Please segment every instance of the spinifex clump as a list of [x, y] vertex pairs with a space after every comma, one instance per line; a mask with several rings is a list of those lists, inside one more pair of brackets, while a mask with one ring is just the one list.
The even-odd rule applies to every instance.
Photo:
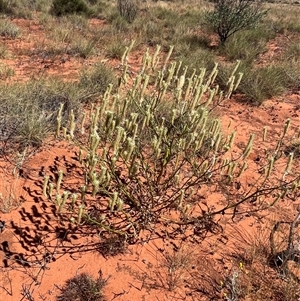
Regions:
[[[88, 126], [87, 143], [79, 145], [78, 160], [83, 172], [82, 185], [77, 189], [77, 193], [60, 195], [61, 178], [59, 178], [56, 201], [59, 214], [67, 211], [73, 215], [72, 220], [79, 223], [88, 222], [110, 232], [135, 236], [143, 229], [152, 229], [155, 224], [162, 221], [179, 225], [193, 226], [207, 220], [220, 213], [236, 214], [236, 207], [255, 198], [261, 198], [256, 208], [267, 208], [271, 202], [280, 198], [293, 182], [273, 184], [270, 179], [276, 159], [266, 159], [265, 172], [259, 174], [254, 186], [248, 186], [241, 192], [232, 188], [248, 167], [246, 160], [252, 150], [255, 136], [251, 135], [245, 148], [234, 157], [230, 152], [234, 144], [235, 132], [228, 135], [222, 135], [220, 122], [210, 112], [237, 88], [241, 75], [235, 76], [236, 67], [228, 80], [228, 91], [222, 92], [214, 82], [218, 72], [217, 65], [209, 75], [204, 69], [194, 71], [190, 77], [186, 79], [187, 67], [181, 66], [181, 62], [168, 62], [173, 48], [161, 64], [159, 46], [153, 56], [146, 51], [140, 71], [135, 78], [130, 79], [128, 73], [129, 67], [127, 63], [128, 48], [122, 59], [124, 72], [120, 80], [121, 84], [117, 93], [113, 93], [110, 85], [97, 107], [92, 108]], [[217, 210], [207, 204], [206, 200], [201, 203], [203, 189], [217, 192], [223, 194], [225, 202], [221, 210]], [[67, 135], [71, 140], [77, 135], [73, 117]], [[268, 205], [262, 197], [276, 191], [273, 200], [271, 195]], [[205, 206], [205, 210], [196, 213], [193, 209]], [[60, 130], [60, 119], [58, 119], [57, 137]], [[83, 124], [77, 126], [82, 134]], [[53, 199], [53, 188], [50, 193], [49, 197]], [[89, 214], [92, 205], [94, 214]], [[170, 212], [176, 213], [170, 219]], [[47, 190], [44, 186], [44, 195]], [[64, 199], [69, 196], [69, 200]]]

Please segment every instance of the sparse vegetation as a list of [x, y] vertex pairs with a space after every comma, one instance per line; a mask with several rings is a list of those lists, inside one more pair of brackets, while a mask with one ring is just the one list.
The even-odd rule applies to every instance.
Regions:
[[15, 73], [14, 69], [13, 69], [9, 66], [2, 64], [0, 64], [0, 79], [6, 79], [14, 75]]
[[276, 36], [273, 31], [271, 31], [264, 27], [259, 27], [249, 30], [245, 30], [241, 32], [238, 32], [230, 38], [229, 38], [225, 44], [220, 50], [221, 54], [225, 55], [227, 59], [231, 61], [242, 60], [244, 65], [251, 66], [258, 57], [267, 50], [267, 42]]
[[130, 23], [132, 23], [136, 17], [139, 9], [138, 0], [117, 0], [117, 4], [118, 10], [120, 14], [124, 19]]
[[60, 295], [57, 297], [57, 301], [72, 301], [76, 300], [81, 301], [102, 301], [106, 300], [103, 293], [103, 289], [106, 284], [106, 280], [103, 279], [101, 274], [98, 279], [94, 280], [89, 274], [82, 273], [68, 280]]
[[20, 30], [15, 24], [10, 21], [6, 20], [0, 20], [0, 35], [5, 37], [8, 38], [14, 39], [20, 36], [21, 35], [21, 31]]
[[58, 16], [63, 16], [69, 14], [87, 14], [89, 10], [87, 5], [84, 0], [54, 0], [52, 4], [51, 11], [52, 14]]
[[5, 14], [11, 14], [13, 12], [10, 6], [8, 1], [4, 0], [0, 0], [0, 13]]
[[[52, 1], [0, 0], [0, 58], [1, 105], [0, 110], [0, 211], [5, 212], [0, 219], [0, 255], [4, 254], [1, 270], [8, 284], [0, 284], [0, 292], [17, 299], [16, 285], [12, 285], [14, 273], [25, 273], [33, 282], [22, 284], [21, 299], [48, 299], [47, 294], [57, 294], [57, 301], [86, 300], [95, 301], [106, 300], [103, 290], [106, 283], [101, 273], [97, 280], [80, 270], [95, 272], [94, 265], [79, 266], [75, 276], [64, 284], [60, 278], [45, 295], [39, 295], [44, 279], [52, 274], [52, 263], [69, 254], [74, 262], [92, 252], [94, 262], [108, 262], [105, 273], [114, 273], [116, 269], [126, 271], [142, 285], [135, 287], [142, 293], [157, 289], [169, 298], [191, 300], [256, 300], [293, 301], [300, 297], [299, 236], [300, 156], [298, 91], [300, 86], [299, 33], [299, 6], [279, 3], [264, 3], [248, 0], [187, 1], [91, 0], [56, 0]], [[121, 284], [110, 299], [126, 294], [129, 299], [135, 284], [128, 290]], [[11, 247], [10, 234], [23, 249], [20, 253]], [[119, 263], [109, 269], [114, 255]], [[249, 130], [249, 137], [238, 135]], [[8, 213], [20, 205], [20, 210]]]
[[287, 70], [278, 65], [271, 65], [264, 67], [249, 69], [251, 68], [247, 67], [242, 71], [245, 75], [239, 87], [239, 91], [241, 91], [245, 96], [245, 100], [255, 105], [261, 105], [265, 99], [273, 97], [281, 94], [288, 90], [293, 84], [293, 79], [289, 77]]
[[115, 89], [117, 85], [117, 80], [114, 73], [112, 69], [105, 65], [106, 64], [98, 63], [100, 64], [95, 64], [90, 70], [86, 70], [82, 72], [79, 83], [81, 87], [89, 93], [99, 95], [103, 95], [104, 93], [110, 85]]

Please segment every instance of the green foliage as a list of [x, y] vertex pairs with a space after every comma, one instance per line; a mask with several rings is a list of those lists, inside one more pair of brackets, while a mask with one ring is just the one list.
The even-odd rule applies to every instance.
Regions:
[[12, 14], [13, 12], [13, 11], [10, 4], [9, 5], [9, 1], [5, 0], [0, 0], [0, 13], [5, 14]]
[[[74, 167], [78, 172], [78, 187], [72, 186], [72, 193], [60, 191], [61, 186], [66, 187], [61, 176], [53, 175], [53, 179], [61, 179], [55, 183], [44, 183], [44, 196], [56, 205], [59, 214], [67, 214], [73, 223], [92, 225], [100, 228], [102, 234], [134, 240], [138, 238], [141, 231], [154, 229], [158, 223], [166, 223], [175, 231], [196, 231], [199, 236], [203, 235], [202, 229], [219, 229], [214, 217], [222, 213], [235, 216], [239, 212], [245, 212], [253, 199], [259, 199], [255, 206], [255, 211], [268, 209], [271, 203], [275, 203], [289, 191], [293, 194], [293, 182], [300, 180], [297, 174], [288, 182], [282, 183], [282, 177], [287, 177], [291, 169], [291, 159], [281, 176], [272, 175], [277, 158], [268, 155], [260, 160], [264, 163], [264, 172], [258, 171], [255, 177], [255, 185], [249, 185], [242, 175], [247, 168], [246, 160], [252, 150], [255, 136], [251, 135], [244, 149], [234, 155], [229, 152], [234, 143], [235, 133], [224, 134], [221, 130], [221, 123], [212, 113], [213, 108], [228, 98], [237, 87], [241, 76], [236, 74], [238, 65], [230, 72], [225, 91], [221, 91], [215, 81], [218, 72], [217, 64], [208, 74], [205, 68], [188, 72], [188, 68], [180, 62], [167, 63], [172, 51], [172, 47], [163, 63], [160, 63], [159, 46], [153, 56], [146, 52], [140, 69], [134, 78], [129, 78], [126, 51], [121, 61], [124, 70], [118, 89], [114, 93], [111, 85], [88, 115], [89, 119], [80, 124], [72, 119], [64, 131], [64, 135], [71, 143], [76, 142], [76, 157]], [[222, 200], [218, 209], [206, 199], [202, 202], [202, 187], [207, 191], [215, 191]], [[79, 126], [82, 134], [87, 133], [86, 138], [77, 139], [75, 128]], [[234, 187], [235, 183], [240, 183], [239, 187], [243, 186], [242, 192]], [[61, 135], [60, 121], [57, 126], [57, 136]], [[197, 211], [197, 217], [193, 214], [198, 207], [208, 209]], [[107, 249], [114, 240], [103, 245]], [[56, 120], [63, 120], [60, 115]], [[283, 137], [287, 130], [286, 125]]]
[[15, 24], [8, 20], [0, 20], [0, 35], [9, 38], [14, 39], [20, 36], [21, 35], [21, 31], [20, 28], [15, 25]]
[[287, 47], [284, 52], [283, 57], [286, 60], [292, 62], [300, 62], [300, 43], [299, 41], [297, 42], [293, 42], [288, 44]]
[[112, 27], [118, 31], [118, 32], [123, 33], [127, 33], [129, 30], [129, 25], [127, 21], [117, 12], [115, 12], [113, 11], [108, 17], [108, 19], [111, 23]]
[[1, 64], [0, 62], [0, 78], [2, 79], [6, 79], [14, 75], [15, 75], [15, 70], [9, 66], [4, 64]]
[[260, 0], [251, 1], [253, 0], [215, 0], [214, 3], [214, 10], [206, 12], [205, 18], [207, 25], [212, 28], [213, 31], [219, 35], [220, 41], [223, 45], [227, 39], [234, 34], [239, 31], [244, 29], [248, 29], [256, 26], [257, 24], [266, 13], [263, 9]]
[[251, 104], [258, 105], [262, 104], [264, 100], [279, 95], [284, 92], [292, 85], [292, 81], [288, 74], [288, 70], [283, 67], [275, 65], [271, 65], [266, 67], [254, 68], [247, 67], [241, 71], [244, 75], [242, 80], [239, 86], [238, 90], [244, 94], [246, 101], [250, 102]]
[[106, 285], [106, 281], [100, 275], [98, 279], [94, 280], [92, 277], [84, 273], [82, 273], [70, 279], [66, 283], [66, 284], [62, 289], [61, 294], [57, 297], [56, 301], [75, 301], [73, 300], [82, 301], [102, 301], [106, 300], [103, 294], [103, 289]]
[[97, 64], [95, 64], [91, 69], [83, 72], [80, 77], [79, 84], [82, 89], [86, 91], [90, 94], [102, 94], [106, 91], [109, 86], [109, 85], [116, 86], [116, 77], [112, 70], [112, 69], [101, 63]]
[[201, 68], [205, 68], [209, 72], [214, 68], [215, 64], [215, 58], [212, 52], [208, 49], [203, 49], [199, 48], [195, 51], [194, 52], [192, 48], [191, 50], [192, 45], [188, 45], [190, 46], [178, 56], [177, 59], [182, 62], [182, 66], [189, 66], [187, 73], [188, 75], [191, 74], [193, 69], [200, 70]]
[[54, 0], [51, 7], [50, 12], [54, 15], [58, 16], [62, 16], [68, 14], [86, 14], [90, 11], [86, 3], [82, 0]]
[[221, 54], [225, 55], [230, 61], [240, 60], [244, 61], [246, 65], [251, 65], [256, 58], [257, 58], [259, 54], [263, 53], [266, 49], [266, 43], [271, 39], [275, 37], [274, 32], [269, 30], [265, 27], [258, 27], [258, 28], [242, 31], [244, 32], [238, 32], [234, 35], [230, 37], [224, 45], [220, 49]]
[[124, 52], [124, 47], [125, 47], [124, 43], [123, 43], [119, 41], [114, 41], [109, 45], [107, 46], [106, 51], [106, 56], [113, 59], [117, 59], [120, 60]]
[[63, 115], [67, 120], [71, 111], [78, 112], [80, 100], [87, 96], [87, 91], [80, 91], [73, 83], [65, 83], [61, 81], [40, 79], [41, 80], [33, 80], [22, 84], [18, 83], [13, 85], [1, 86], [1, 93], [0, 100], [2, 104], [0, 111], [1, 123], [0, 121], [1, 142], [5, 142], [2, 151], [6, 152], [19, 146], [22, 148], [28, 146], [40, 146], [45, 138], [54, 131], [56, 124], [56, 115], [61, 103], [65, 104], [64, 105]]
[[118, 10], [120, 14], [127, 22], [132, 23], [135, 19], [137, 16], [139, 9], [139, 7], [138, 0], [117, 0], [117, 4]]
[[91, 40], [84, 38], [80, 36], [77, 36], [77, 37], [73, 39], [68, 48], [66, 51], [66, 53], [71, 55], [74, 56], [78, 56], [85, 59], [90, 56], [90, 55], [95, 54], [95, 46], [97, 42], [97, 41], [91, 39]]

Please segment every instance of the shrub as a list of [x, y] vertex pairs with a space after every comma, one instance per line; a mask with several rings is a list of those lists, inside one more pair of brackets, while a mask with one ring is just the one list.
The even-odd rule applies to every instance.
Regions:
[[136, 17], [138, 13], [139, 8], [137, 0], [118, 0], [117, 2], [117, 6], [120, 14], [124, 19], [130, 23], [132, 23]]
[[101, 274], [98, 279], [95, 280], [90, 276], [88, 274], [82, 273], [68, 280], [66, 284], [62, 289], [61, 294], [57, 297], [56, 301], [104, 301], [105, 299], [102, 291], [106, 284], [106, 280], [102, 279]]
[[31, 146], [40, 146], [47, 135], [54, 132], [56, 121], [56, 113], [61, 103], [64, 104], [63, 116], [68, 119], [72, 107], [74, 112], [78, 112], [79, 101], [78, 100], [80, 92], [78, 90], [74, 91], [74, 85], [61, 82], [41, 79], [37, 81], [33, 80], [23, 84], [17, 84], [1, 87], [2, 92], [0, 98], [2, 105], [0, 111], [0, 115], [1, 119], [0, 124], [1, 140], [3, 149], [0, 149], [4, 152], [8, 152], [13, 148]]
[[244, 75], [238, 89], [241, 92], [245, 95], [246, 100], [255, 105], [259, 105], [263, 103], [263, 101], [267, 99], [280, 94], [287, 90], [291, 84], [291, 78], [289, 77], [286, 69], [280, 66], [270, 65], [270, 66], [251, 69], [247, 67], [242, 71]]
[[89, 56], [95, 53], [95, 46], [97, 42], [97, 41], [91, 39], [91, 40], [79, 36], [75, 37], [74, 35], [74, 38], [68, 47], [68, 48], [66, 51], [66, 53], [71, 55], [73, 56], [77, 56], [81, 57], [85, 59]]
[[5, 0], [0, 0], [0, 13], [7, 14], [12, 14], [13, 12], [13, 11], [10, 5], [9, 6], [9, 2]]
[[215, 0], [214, 3], [214, 11], [208, 11], [205, 16], [205, 19], [209, 27], [211, 27], [213, 31], [219, 35], [220, 41], [223, 45], [227, 39], [234, 34], [239, 31], [244, 29], [248, 29], [254, 27], [258, 22], [266, 13], [266, 11], [262, 9], [262, 5], [260, 1], [244, 0]]
[[[264, 172], [258, 167], [254, 185], [248, 185], [247, 178], [244, 173], [247, 168], [247, 158], [252, 150], [254, 135], [251, 135], [245, 148], [236, 156], [232, 157], [229, 151], [233, 145], [235, 133], [223, 135], [220, 122], [211, 112], [224, 98], [228, 98], [239, 82], [234, 68], [227, 83], [229, 88], [223, 94], [214, 82], [217, 74], [217, 66], [207, 75], [204, 68], [197, 74], [196, 69], [189, 74], [185, 66], [178, 62], [167, 63], [172, 51], [164, 59], [164, 63], [160, 65], [159, 47], [152, 57], [147, 51], [143, 59], [143, 65], [134, 78], [129, 78], [128, 68], [125, 64], [117, 93], [112, 92], [110, 88], [92, 109], [86, 124], [80, 126], [87, 130], [85, 139], [78, 140], [74, 133], [76, 122], [70, 123], [64, 135], [74, 140], [76, 147], [74, 168], [77, 172], [78, 187], [72, 186], [72, 193], [60, 190], [62, 182], [66, 190], [62, 170], [59, 175], [52, 174], [52, 179], [59, 179], [53, 183], [44, 182], [43, 195], [57, 205], [58, 212], [65, 214], [75, 223], [92, 225], [101, 228], [103, 234], [111, 234], [135, 241], [143, 230], [152, 230], [160, 223], [167, 224], [174, 231], [184, 231], [203, 238], [207, 232], [219, 233], [221, 227], [214, 218], [222, 214], [235, 215], [252, 209], [251, 201], [256, 200], [255, 211], [266, 210], [288, 192], [293, 195], [292, 184], [300, 178], [291, 174], [291, 182], [281, 182], [282, 175], [274, 174], [276, 158], [264, 157]], [[201, 194], [205, 191], [216, 191], [220, 199], [218, 209]], [[290, 171], [291, 163], [288, 163], [284, 172], [286, 176]], [[61, 127], [58, 122], [57, 131], [59, 137]], [[198, 206], [202, 209], [193, 214]], [[242, 185], [244, 192], [239, 191]], [[70, 139], [70, 147], [74, 143]], [[126, 62], [126, 56], [121, 61]], [[60, 115], [56, 120], [62, 120]]]
[[258, 28], [242, 31], [244, 32], [239, 32], [235, 35], [229, 38], [226, 43], [220, 50], [222, 54], [225, 54], [228, 59], [232, 61], [237, 60], [242, 60], [249, 65], [257, 58], [259, 54], [263, 53], [266, 49], [266, 43], [272, 38], [274, 38], [274, 32], [271, 31], [264, 27], [258, 27]]
[[192, 52], [189, 47], [185, 53], [181, 53], [180, 55], [177, 59], [181, 61], [182, 61], [182, 66], [189, 66], [188, 70], [187, 71], [187, 75], [188, 75], [192, 74], [194, 67], [197, 71], [198, 70], [202, 68], [206, 68], [209, 73], [213, 68], [215, 64], [215, 60], [214, 56], [211, 51], [207, 50], [209, 49], [204, 49], [198, 48], [196, 51]]
[[290, 43], [285, 50], [283, 56], [285, 60], [292, 62], [299, 62], [300, 60], [300, 42], [292, 42], [294, 43]]
[[113, 59], [117, 59], [119, 60], [121, 59], [123, 54], [124, 54], [124, 50], [126, 46], [124, 42], [121, 42], [118, 40], [114, 41], [113, 41], [107, 46], [106, 51], [106, 56]]
[[112, 70], [104, 64], [100, 63], [101, 64], [97, 64], [90, 70], [86, 71], [81, 74], [79, 83], [82, 88], [90, 93], [99, 93], [103, 94], [106, 90], [110, 84], [114, 86], [116, 85], [116, 78]]
[[0, 23], [0, 35], [9, 38], [14, 39], [20, 36], [21, 32], [20, 28], [15, 25], [15, 24], [8, 20], [1, 20]]
[[58, 16], [62, 16], [68, 14], [87, 14], [89, 10], [87, 4], [82, 0], [54, 0], [52, 4], [52, 6], [50, 10], [51, 14]]
[[117, 12], [112, 12], [108, 17], [108, 19], [111, 23], [113, 29], [118, 30], [116, 31], [124, 33], [128, 32], [129, 28], [129, 25], [127, 21]]

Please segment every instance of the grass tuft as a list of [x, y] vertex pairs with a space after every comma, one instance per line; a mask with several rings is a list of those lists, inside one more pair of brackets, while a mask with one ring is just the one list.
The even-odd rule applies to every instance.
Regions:
[[106, 280], [102, 279], [101, 274], [98, 279], [95, 280], [90, 276], [88, 274], [82, 273], [68, 280], [66, 284], [63, 288], [61, 294], [57, 297], [57, 301], [103, 301], [107, 299], [104, 296], [102, 291], [106, 284]]
[[14, 39], [20, 36], [21, 35], [21, 31], [20, 28], [10, 21], [8, 20], [0, 20], [0, 35], [5, 37], [8, 38]]

